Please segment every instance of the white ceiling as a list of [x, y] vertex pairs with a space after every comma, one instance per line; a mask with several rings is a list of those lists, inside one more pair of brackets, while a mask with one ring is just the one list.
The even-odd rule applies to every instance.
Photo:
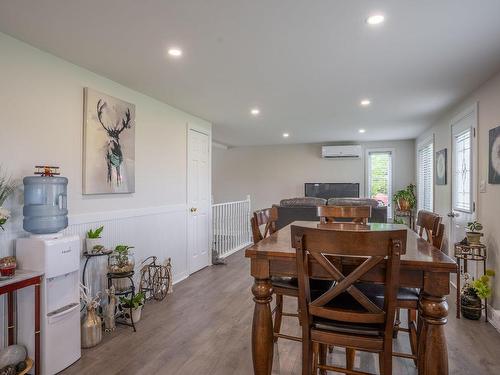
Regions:
[[[15, 37], [174, 106], [213, 122], [215, 140], [232, 145], [245, 145], [356, 140], [412, 139], [432, 123], [441, 113], [500, 69], [500, 0], [387, 0], [383, 1], [349, 0], [94, 0], [0, 0], [0, 30]], [[366, 17], [376, 11], [384, 12], [386, 23], [376, 28], [365, 24]], [[169, 46], [179, 46], [184, 53], [181, 59], [168, 58], [166, 52]], [[366, 96], [374, 102], [369, 108], [360, 108], [359, 101]], [[249, 112], [255, 105], [261, 109], [260, 117], [252, 117]], [[366, 134], [358, 134], [358, 128], [366, 128]], [[290, 133], [288, 140], [281, 137], [282, 132]]]

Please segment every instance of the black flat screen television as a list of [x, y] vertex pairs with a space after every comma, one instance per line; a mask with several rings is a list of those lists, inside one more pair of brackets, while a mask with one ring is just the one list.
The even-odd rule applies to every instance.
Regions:
[[327, 199], [332, 198], [359, 198], [359, 183], [305, 183], [305, 197], [314, 197]]

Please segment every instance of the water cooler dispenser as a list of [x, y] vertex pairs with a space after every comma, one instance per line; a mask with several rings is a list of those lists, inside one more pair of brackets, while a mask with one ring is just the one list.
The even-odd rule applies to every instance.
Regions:
[[[32, 234], [27, 238], [17, 239], [16, 244], [16, 256], [19, 268], [44, 272], [41, 288], [41, 375], [51, 375], [61, 371], [76, 361], [81, 357], [79, 283], [80, 247], [81, 243], [79, 236], [64, 236], [58, 232], [66, 228], [68, 224], [66, 203], [67, 179], [45, 174], [40, 176], [24, 177], [24, 187], [25, 205], [23, 211], [24, 217], [23, 228]], [[18, 342], [27, 346], [30, 357], [34, 358], [34, 325], [33, 298], [34, 288], [26, 288], [18, 293]]]

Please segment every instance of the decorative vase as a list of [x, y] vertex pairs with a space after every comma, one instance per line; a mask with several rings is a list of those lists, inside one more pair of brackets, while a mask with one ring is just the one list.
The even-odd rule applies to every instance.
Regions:
[[10, 278], [14, 276], [17, 265], [16, 260], [16, 258], [12, 256], [8, 256], [0, 259], [0, 276], [7, 278]]
[[480, 240], [483, 234], [479, 232], [466, 232], [466, 234], [467, 240], [469, 244], [480, 244]]
[[468, 319], [475, 320], [480, 320], [482, 312], [481, 307], [481, 299], [477, 295], [473, 295], [469, 293], [461, 293], [461, 312], [464, 317]]
[[87, 306], [87, 313], [81, 327], [81, 344], [82, 348], [89, 348], [93, 347], [97, 345], [101, 342], [102, 338], [102, 323], [101, 318], [97, 315], [95, 307], [91, 306]]
[[398, 206], [401, 211], [410, 211], [411, 209], [409, 202], [406, 200], [401, 198], [399, 199], [398, 200]]
[[100, 238], [86, 238], [86, 250], [89, 254], [93, 253], [93, 250], [95, 246], [101, 246], [102, 244], [102, 239]]

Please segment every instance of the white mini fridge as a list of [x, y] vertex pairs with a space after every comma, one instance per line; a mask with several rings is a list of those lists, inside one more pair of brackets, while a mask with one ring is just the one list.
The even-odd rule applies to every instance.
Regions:
[[[41, 291], [41, 375], [52, 375], [58, 373], [78, 360], [81, 356], [80, 308], [79, 293], [80, 240], [78, 236], [63, 236], [59, 234], [32, 236], [28, 238], [18, 239], [16, 243], [16, 258], [20, 269], [39, 271], [44, 273]], [[34, 287], [19, 290], [18, 297], [18, 338], [17, 342], [26, 346], [30, 357], [34, 359], [34, 314], [33, 299]]]

